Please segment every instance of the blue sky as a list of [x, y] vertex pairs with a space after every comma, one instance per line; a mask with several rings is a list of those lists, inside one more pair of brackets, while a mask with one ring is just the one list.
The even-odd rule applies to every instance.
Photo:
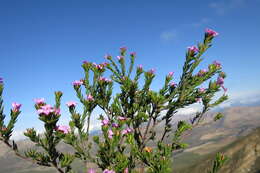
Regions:
[[178, 81], [183, 63], [186, 48], [197, 43], [202, 40], [205, 28], [209, 27], [219, 32], [219, 36], [214, 41], [214, 45], [205, 56], [205, 60], [200, 67], [204, 68], [215, 60], [219, 60], [228, 76], [225, 82], [232, 99], [239, 99], [259, 96], [260, 57], [259, 48], [260, 37], [259, 32], [260, 25], [259, 0], [203, 0], [194, 2], [186, 0], [152, 1], [139, 1], [135, 0], [127, 1], [112, 0], [108, 1], [89, 1], [33, 0], [0, 0], [0, 75], [5, 81], [4, 102], [7, 115], [13, 101], [19, 102], [23, 104], [21, 116], [17, 124], [16, 131], [20, 131], [33, 126], [41, 130], [42, 126], [33, 107], [33, 99], [44, 97], [48, 103], [53, 103], [53, 92], [59, 90], [64, 92], [61, 123], [67, 123], [69, 118], [65, 105], [67, 101], [76, 99], [71, 82], [82, 77], [83, 72], [80, 66], [83, 60], [100, 63], [104, 61], [104, 54], [109, 53], [116, 57], [120, 46], [127, 46], [129, 50], [137, 52], [137, 64], [142, 64], [146, 69], [155, 68], [158, 75], [154, 84], [156, 89], [165, 75], [170, 71], [175, 71], [175, 80]]

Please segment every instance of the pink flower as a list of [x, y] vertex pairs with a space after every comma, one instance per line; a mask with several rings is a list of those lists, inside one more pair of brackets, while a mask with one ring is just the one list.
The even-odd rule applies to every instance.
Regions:
[[116, 123], [112, 123], [112, 127], [118, 128], [120, 126]]
[[83, 81], [76, 80], [75, 82], [74, 80], [73, 84], [72, 82], [73, 86], [81, 86], [83, 83]]
[[92, 63], [95, 68], [99, 70], [101, 70], [105, 67], [104, 66], [103, 64], [96, 64], [95, 62], [93, 63]]
[[127, 119], [126, 117], [118, 116], [118, 120], [123, 121]]
[[125, 57], [122, 56], [117, 56], [117, 58], [119, 61]]
[[211, 36], [216, 37], [214, 36], [220, 35], [215, 31], [211, 29], [207, 28], [206, 28], [205, 32], [207, 36]]
[[53, 111], [56, 115], [60, 115], [60, 108], [54, 108]]
[[208, 72], [208, 70], [207, 69], [203, 69], [198, 72], [198, 76], [200, 76], [200, 77], [204, 75], [204, 74]]
[[169, 72], [168, 75], [170, 77], [172, 77], [174, 73], [175, 72]]
[[88, 172], [86, 173], [96, 173], [94, 169], [92, 168], [88, 169]]
[[101, 77], [103, 76], [99, 77], [99, 81], [105, 81], [105, 77]]
[[131, 133], [133, 130], [131, 128], [127, 128], [123, 130], [122, 130], [121, 134], [122, 132], [122, 135], [125, 135]]
[[41, 109], [52, 109], [52, 106], [48, 104], [41, 106]]
[[104, 67], [108, 66], [108, 63], [107, 62], [103, 62], [101, 65], [105, 66]]
[[188, 47], [188, 51], [192, 54], [196, 54], [199, 50], [196, 46], [190, 46], [192, 47]]
[[217, 68], [221, 68], [221, 63], [217, 61], [214, 61], [213, 63]]
[[132, 52], [131, 51], [130, 56], [135, 57], [136, 56], [136, 52]]
[[87, 64], [85, 65], [91, 64], [87, 61], [83, 61], [83, 64]]
[[54, 109], [52, 106], [47, 104], [48, 105], [41, 106], [41, 108], [37, 110], [38, 114], [41, 115], [48, 115], [52, 113], [59, 114], [59, 110]]
[[76, 102], [72, 101], [70, 101], [65, 104], [69, 107], [75, 107], [76, 106]]
[[36, 104], [37, 105], [46, 103], [44, 102], [44, 98], [37, 98], [39, 99], [34, 99], [34, 100]]
[[148, 73], [153, 74], [154, 74], [156, 70], [153, 68], [149, 70]]
[[196, 102], [202, 102], [202, 98], [196, 98]]
[[14, 102], [13, 104], [12, 102], [12, 109], [13, 107], [12, 111], [14, 112], [18, 112], [20, 109], [22, 105], [18, 103]]
[[103, 81], [108, 83], [112, 82], [112, 80], [104, 77], [99, 77], [99, 81]]
[[138, 65], [137, 69], [138, 67], [138, 70], [142, 71], [140, 70], [143, 70], [143, 66], [142, 65]]
[[115, 173], [115, 171], [106, 169], [102, 172], [105, 173]]
[[171, 81], [169, 85], [171, 86], [169, 87], [176, 87], [178, 85], [176, 83], [172, 82]]
[[86, 100], [89, 101], [94, 101], [94, 99], [92, 95], [90, 94], [88, 94]]
[[125, 52], [127, 49], [127, 47], [120, 47], [120, 51], [123, 52]]
[[125, 135], [129, 132], [125, 129], [124, 130], [123, 129], [121, 133], [123, 134], [121, 135]]
[[134, 132], [133, 131], [133, 129], [129, 128], [126, 129], [128, 133]]
[[124, 173], [128, 173], [129, 172], [127, 167], [126, 169], [125, 167]]
[[199, 90], [197, 90], [201, 93], [204, 93], [205, 92], [205, 88], [199, 88]]
[[221, 86], [224, 84], [224, 78], [223, 78], [219, 76], [217, 79], [217, 84]]
[[68, 126], [62, 125], [58, 125], [55, 130], [58, 131], [59, 131], [65, 134], [68, 134], [70, 129]]
[[104, 118], [101, 122], [102, 126], [105, 126], [109, 124], [109, 120], [105, 119]]
[[108, 131], [108, 138], [112, 139], [112, 138], [114, 134], [112, 130], [110, 128]]

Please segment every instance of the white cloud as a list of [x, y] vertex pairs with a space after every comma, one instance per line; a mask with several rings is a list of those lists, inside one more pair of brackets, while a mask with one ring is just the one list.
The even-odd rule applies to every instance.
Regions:
[[183, 108], [179, 109], [176, 114], [177, 115], [185, 115], [183, 116], [187, 115], [191, 115], [196, 113], [200, 111], [201, 111], [202, 106], [199, 104], [193, 104], [193, 105]]
[[216, 13], [220, 15], [223, 15], [232, 10], [236, 8], [239, 8], [244, 6], [247, 0], [221, 0], [216, 2], [216, 1], [209, 4], [209, 7], [215, 10]]
[[[24, 134], [24, 132], [27, 130], [25, 129], [23, 130], [14, 130], [11, 137], [11, 140], [16, 140], [14, 141], [22, 140], [27, 138]], [[43, 129], [40, 130], [36, 129], [37, 134], [39, 134], [43, 133]]]
[[221, 108], [231, 107], [232, 105], [247, 104], [253, 104], [259, 102], [260, 102], [260, 90], [255, 90], [251, 91], [243, 91], [231, 93], [228, 93], [229, 99], [223, 103], [218, 106]]
[[176, 38], [177, 34], [176, 30], [170, 30], [168, 31], [163, 31], [160, 35], [161, 40], [168, 41], [173, 39]]
[[195, 27], [200, 27], [207, 24], [212, 20], [210, 19], [205, 17], [203, 18], [197, 22], [190, 24]]

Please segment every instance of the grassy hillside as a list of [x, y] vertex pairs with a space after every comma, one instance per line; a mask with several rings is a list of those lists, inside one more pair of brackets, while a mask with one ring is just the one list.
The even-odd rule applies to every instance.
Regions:
[[[260, 171], [260, 128], [257, 128], [248, 135], [240, 138], [228, 145], [219, 149], [218, 151], [223, 153], [229, 157], [228, 161], [222, 169], [220, 173], [259, 173]], [[176, 158], [174, 169], [176, 173], [201, 173], [210, 168], [211, 164], [216, 152], [213, 152], [208, 154], [196, 155], [192, 152], [185, 153]], [[207, 147], [201, 149], [207, 150]], [[198, 159], [191, 159], [195, 157]], [[182, 164], [186, 162], [187, 164]]]
[[[223, 168], [224, 173], [232, 173], [235, 171], [240, 172], [236, 168], [243, 170], [255, 171], [260, 170], [259, 146], [260, 142], [258, 134], [260, 134], [260, 129], [253, 131], [251, 130], [260, 126], [260, 106], [256, 107], [235, 107], [224, 110], [225, 117], [221, 120], [216, 122], [211, 123], [213, 113], [208, 114], [204, 124], [194, 129], [190, 135], [186, 136], [184, 140], [189, 144], [189, 148], [181, 152], [175, 153], [173, 155], [173, 167], [176, 173], [187, 173], [191, 171], [195, 173], [197, 172], [203, 173], [208, 167], [213, 159], [216, 152], [221, 151], [225, 153], [231, 158], [226, 167]], [[1, 172], [16, 173], [28, 173], [32, 172], [39, 173], [52, 173], [57, 172], [51, 168], [41, 167], [20, 159], [15, 156], [12, 151], [8, 150], [4, 145], [0, 144], [0, 162]], [[20, 149], [24, 150], [33, 145], [27, 140], [18, 142]], [[80, 168], [82, 168], [82, 163], [76, 160], [72, 166], [79, 172], [86, 172]], [[65, 144], [60, 144], [59, 150], [72, 152], [74, 150]], [[160, 128], [158, 128], [158, 132], [160, 133]], [[247, 153], [252, 153], [248, 155]]]

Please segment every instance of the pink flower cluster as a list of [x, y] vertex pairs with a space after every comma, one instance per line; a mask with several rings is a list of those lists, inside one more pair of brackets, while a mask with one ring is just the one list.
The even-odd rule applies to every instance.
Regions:
[[135, 57], [136, 56], [136, 52], [132, 52], [131, 51], [130, 56]]
[[22, 105], [18, 103], [14, 102], [13, 104], [12, 102], [12, 110], [13, 112], [17, 112], [21, 110], [20, 109]]
[[224, 84], [224, 78], [223, 78], [219, 76], [217, 79], [217, 84], [221, 86], [222, 85]]
[[112, 80], [105, 77], [101, 77], [100, 76], [99, 81], [107, 82], [108, 83], [112, 82]]
[[92, 95], [90, 94], [88, 94], [86, 98], [87, 101], [94, 101], [94, 99]]
[[119, 126], [120, 125], [116, 123], [112, 123], [112, 127], [118, 128]]
[[213, 36], [214, 37], [220, 34], [215, 31], [211, 29], [207, 28], [205, 31], [205, 33], [209, 36]]
[[197, 53], [199, 50], [196, 46], [190, 46], [192, 47], [188, 47], [188, 49], [189, 53], [193, 55]]
[[122, 130], [122, 135], [125, 135], [130, 133], [133, 132], [133, 129], [129, 128], [125, 128], [127, 129]]
[[118, 120], [123, 121], [128, 119], [126, 117], [118, 116]]
[[148, 73], [150, 74], [154, 74], [156, 70], [153, 68], [149, 70]]
[[77, 86], [79, 87], [80, 86], [84, 83], [83, 82], [82, 80], [77, 80], [72, 83], [74, 87]]
[[201, 93], [204, 93], [206, 89], [204, 88], [199, 88], [199, 90], [197, 90]]
[[127, 47], [120, 47], [120, 51], [122, 52], [126, 52], [127, 51]]
[[203, 75], [209, 71], [207, 69], [203, 69], [198, 72], [198, 76], [203, 77], [201, 76], [205, 76]]
[[196, 102], [200, 102], [201, 103], [202, 102], [202, 98], [196, 98]]
[[96, 64], [95, 62], [91, 64], [97, 69], [100, 70], [104, 69], [104, 67], [105, 67], [109, 64], [105, 62], [101, 64]]
[[110, 128], [108, 131], [108, 138], [112, 139], [112, 138], [114, 134], [112, 130]]
[[109, 124], [109, 120], [105, 119], [104, 118], [101, 122], [102, 126], [105, 126]]
[[221, 63], [217, 61], [214, 61], [213, 63], [217, 68], [221, 68]]
[[63, 125], [58, 125], [55, 130], [58, 131], [63, 132], [61, 133], [68, 134], [70, 130], [71, 129], [67, 126]]
[[65, 104], [69, 107], [75, 107], [77, 103], [73, 101], [70, 101]]
[[88, 172], [86, 173], [96, 173], [94, 169], [92, 168], [88, 169]]
[[168, 75], [168, 77], [172, 77], [174, 73], [175, 72], [169, 72]]
[[174, 87], [173, 88], [177, 86], [178, 85], [174, 82], [170, 82], [169, 86], [170, 84], [170, 87]]
[[57, 115], [61, 114], [60, 113], [60, 109], [54, 108], [50, 105], [46, 104], [48, 105], [44, 105], [40, 107], [41, 108], [37, 110], [38, 114], [41, 115], [49, 115], [53, 113]]
[[217, 78], [217, 82], [216, 83], [222, 87], [225, 93], [226, 91], [227, 93], [227, 88], [224, 87], [224, 78], [220, 76]]
[[38, 105], [46, 103], [45, 102], [44, 98], [36, 98], [38, 99], [34, 99], [35, 104]]
[[143, 70], [143, 66], [142, 65], [138, 65], [137, 69], [138, 67], [138, 70], [142, 71]]
[[106, 169], [102, 172], [105, 173], [117, 173], [115, 171], [107, 169]]

